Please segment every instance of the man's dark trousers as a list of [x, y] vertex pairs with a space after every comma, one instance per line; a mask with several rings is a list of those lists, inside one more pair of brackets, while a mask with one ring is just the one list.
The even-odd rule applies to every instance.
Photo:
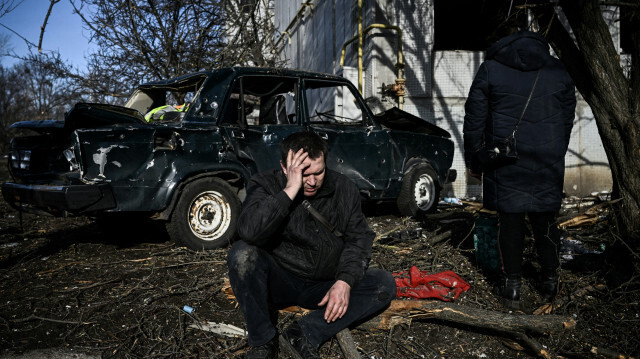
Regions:
[[249, 345], [258, 346], [266, 343], [276, 335], [277, 331], [271, 320], [269, 303], [277, 306], [296, 305], [310, 309], [316, 309], [298, 321], [308, 339], [316, 348], [340, 331], [355, 322], [366, 319], [385, 308], [396, 295], [395, 281], [391, 274], [383, 270], [372, 268], [368, 269], [362, 279], [351, 289], [348, 309], [343, 317], [331, 323], [327, 323], [324, 319], [325, 310], [317, 305], [336, 281], [320, 281], [304, 279], [294, 275], [279, 266], [270, 254], [260, 248], [237, 240], [229, 251], [227, 259], [230, 283], [247, 323]]

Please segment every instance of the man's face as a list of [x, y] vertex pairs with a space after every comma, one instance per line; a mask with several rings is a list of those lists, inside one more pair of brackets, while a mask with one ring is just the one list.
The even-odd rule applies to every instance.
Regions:
[[325, 174], [325, 165], [324, 156], [320, 155], [319, 157], [315, 159], [308, 158], [304, 161], [310, 165], [303, 171], [303, 188], [302, 188], [304, 196], [310, 197], [316, 195], [323, 183]]

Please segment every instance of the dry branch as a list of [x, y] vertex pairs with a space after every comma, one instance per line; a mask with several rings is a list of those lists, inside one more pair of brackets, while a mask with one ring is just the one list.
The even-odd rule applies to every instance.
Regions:
[[623, 354], [620, 353], [615, 351], [603, 348], [593, 347], [592, 347], [590, 351], [591, 353], [602, 356], [610, 358], [621, 359], [634, 359], [634, 357]]
[[442, 242], [451, 238], [452, 234], [452, 230], [448, 230], [442, 233], [441, 233], [429, 238], [426, 242], [430, 245], [434, 245], [438, 243]]
[[360, 326], [359, 328], [369, 328], [388, 329], [400, 321], [422, 318], [433, 318], [447, 322], [451, 322], [491, 330], [496, 333], [512, 337], [525, 345], [538, 356], [551, 359], [551, 353], [527, 334], [532, 333], [541, 335], [568, 329], [573, 329], [576, 323], [573, 319], [554, 315], [539, 316], [533, 315], [519, 315], [497, 312], [455, 304], [432, 301], [410, 300], [394, 300], [386, 311]]
[[601, 291], [606, 289], [606, 285], [602, 284], [596, 284], [587, 286], [575, 291], [568, 299], [558, 298], [551, 303], [545, 304], [536, 309], [533, 313], [534, 315], [547, 314], [553, 311], [558, 309], [569, 301], [577, 297], [581, 297], [587, 294], [591, 293], [595, 291]]
[[14, 323], [18, 323], [35, 320], [47, 321], [55, 323], [69, 324], [80, 325], [90, 325], [94, 323], [90, 322], [86, 322], [72, 321], [62, 320], [37, 316], [33, 314], [30, 315], [30, 316], [23, 318], [12, 319], [8, 322]]
[[353, 338], [348, 328], [343, 330], [336, 334], [336, 338], [344, 355], [345, 359], [357, 359], [362, 357], [359, 354]]
[[592, 206], [582, 213], [577, 215], [570, 219], [563, 222], [558, 225], [562, 230], [568, 227], [575, 227], [587, 224], [595, 224], [599, 219], [602, 212], [607, 210], [609, 205], [616, 203], [620, 201], [620, 199], [605, 202]]
[[519, 315], [503, 313], [455, 304], [442, 302], [417, 300], [403, 300], [395, 299], [391, 304], [389, 308], [375, 318], [363, 324], [364, 327], [383, 329], [389, 329], [394, 317], [402, 317], [411, 319], [424, 318], [431, 318], [468, 325], [476, 327], [496, 330], [501, 332], [522, 333], [532, 332], [538, 334], [545, 334], [575, 327], [575, 321], [571, 318], [553, 315], [540, 316], [532, 315]]
[[182, 296], [192, 292], [197, 292], [202, 291], [212, 286], [219, 284], [219, 280], [211, 280], [213, 281], [206, 282], [193, 287], [177, 289], [176, 290], [177, 286], [172, 287], [167, 290], [162, 291], [144, 299], [143, 302], [146, 306], [162, 298], [170, 296]]
[[380, 239], [400, 230], [405, 229], [408, 227], [407, 223], [409, 219], [408, 217], [404, 218], [403, 217], [401, 224], [396, 226], [393, 228], [382, 233], [376, 235], [374, 242], [376, 242], [377, 243]]
[[549, 351], [537, 341], [531, 338], [524, 333], [517, 333], [515, 336], [517, 340], [518, 340], [528, 346], [533, 353], [536, 353], [537, 356], [542, 357], [546, 359], [551, 359], [551, 355]]

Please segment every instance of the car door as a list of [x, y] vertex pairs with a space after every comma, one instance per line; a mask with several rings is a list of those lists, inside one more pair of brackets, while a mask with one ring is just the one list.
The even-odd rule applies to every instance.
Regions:
[[314, 79], [305, 79], [303, 83], [303, 111], [310, 128], [326, 140], [329, 152], [327, 160], [328, 167], [344, 174], [354, 181], [360, 190], [372, 198], [378, 198], [383, 195], [392, 175], [392, 159], [390, 139], [387, 132], [374, 122], [362, 99], [353, 86], [342, 82]]
[[302, 130], [298, 113], [297, 95], [298, 79], [294, 77], [290, 77], [263, 75], [249, 75], [235, 78], [232, 89], [225, 104], [221, 127], [225, 133], [233, 153], [240, 162], [249, 169], [251, 174], [271, 169], [280, 168], [280, 153], [279, 146], [282, 140], [292, 133]]

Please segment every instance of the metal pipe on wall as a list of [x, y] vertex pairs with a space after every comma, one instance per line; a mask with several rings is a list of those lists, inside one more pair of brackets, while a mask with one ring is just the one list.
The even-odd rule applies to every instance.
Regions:
[[[302, 2], [301, 6], [296, 13], [296, 14], [287, 27], [281, 34], [282, 35], [286, 34], [287, 35], [289, 39], [289, 44], [291, 41], [291, 30], [296, 23], [303, 17], [304, 11], [308, 6], [313, 12], [313, 8], [314, 4], [310, 1], [308, 1], [303, 3]], [[277, 47], [283, 37], [284, 36], [280, 36], [276, 42], [274, 46]]]
[[[403, 70], [405, 65], [403, 61], [402, 38], [402, 31], [399, 26], [382, 24], [372, 24], [363, 29], [363, 17], [362, 12], [363, 4], [363, 0], [357, 0], [358, 14], [357, 35], [348, 40], [343, 44], [340, 61], [340, 67], [344, 66], [346, 47], [354, 41], [358, 40], [357, 51], [358, 81], [358, 90], [363, 95], [363, 51], [365, 34], [374, 29], [386, 29], [395, 30], [398, 36], [397, 61], [395, 66], [397, 69], [397, 77], [394, 85], [385, 86], [384, 91], [388, 91], [394, 93], [398, 99], [398, 108], [402, 109], [403, 107], [405, 93], [405, 84], [406, 80], [403, 76]], [[287, 35], [290, 44], [291, 38], [291, 30], [295, 25], [302, 18], [307, 7], [313, 11], [314, 5], [312, 1], [302, 3], [296, 14], [285, 30], [280, 34]], [[280, 36], [275, 45], [277, 47], [284, 36]]]
[[403, 72], [404, 66], [402, 48], [402, 31], [399, 26], [380, 24], [373, 24], [368, 26], [363, 31], [362, 4], [362, 0], [358, 0], [358, 34], [345, 42], [342, 47], [340, 66], [343, 67], [345, 58], [346, 48], [348, 45], [358, 39], [357, 57], [358, 59], [358, 89], [362, 95], [363, 93], [363, 57], [364, 35], [374, 29], [391, 29], [396, 31], [398, 35], [398, 41], [397, 60], [396, 67], [398, 72], [395, 85], [391, 85], [385, 90], [389, 90], [395, 93], [398, 98], [398, 107], [402, 109], [404, 101], [404, 96], [406, 95], [404, 85], [406, 80], [403, 77]]

